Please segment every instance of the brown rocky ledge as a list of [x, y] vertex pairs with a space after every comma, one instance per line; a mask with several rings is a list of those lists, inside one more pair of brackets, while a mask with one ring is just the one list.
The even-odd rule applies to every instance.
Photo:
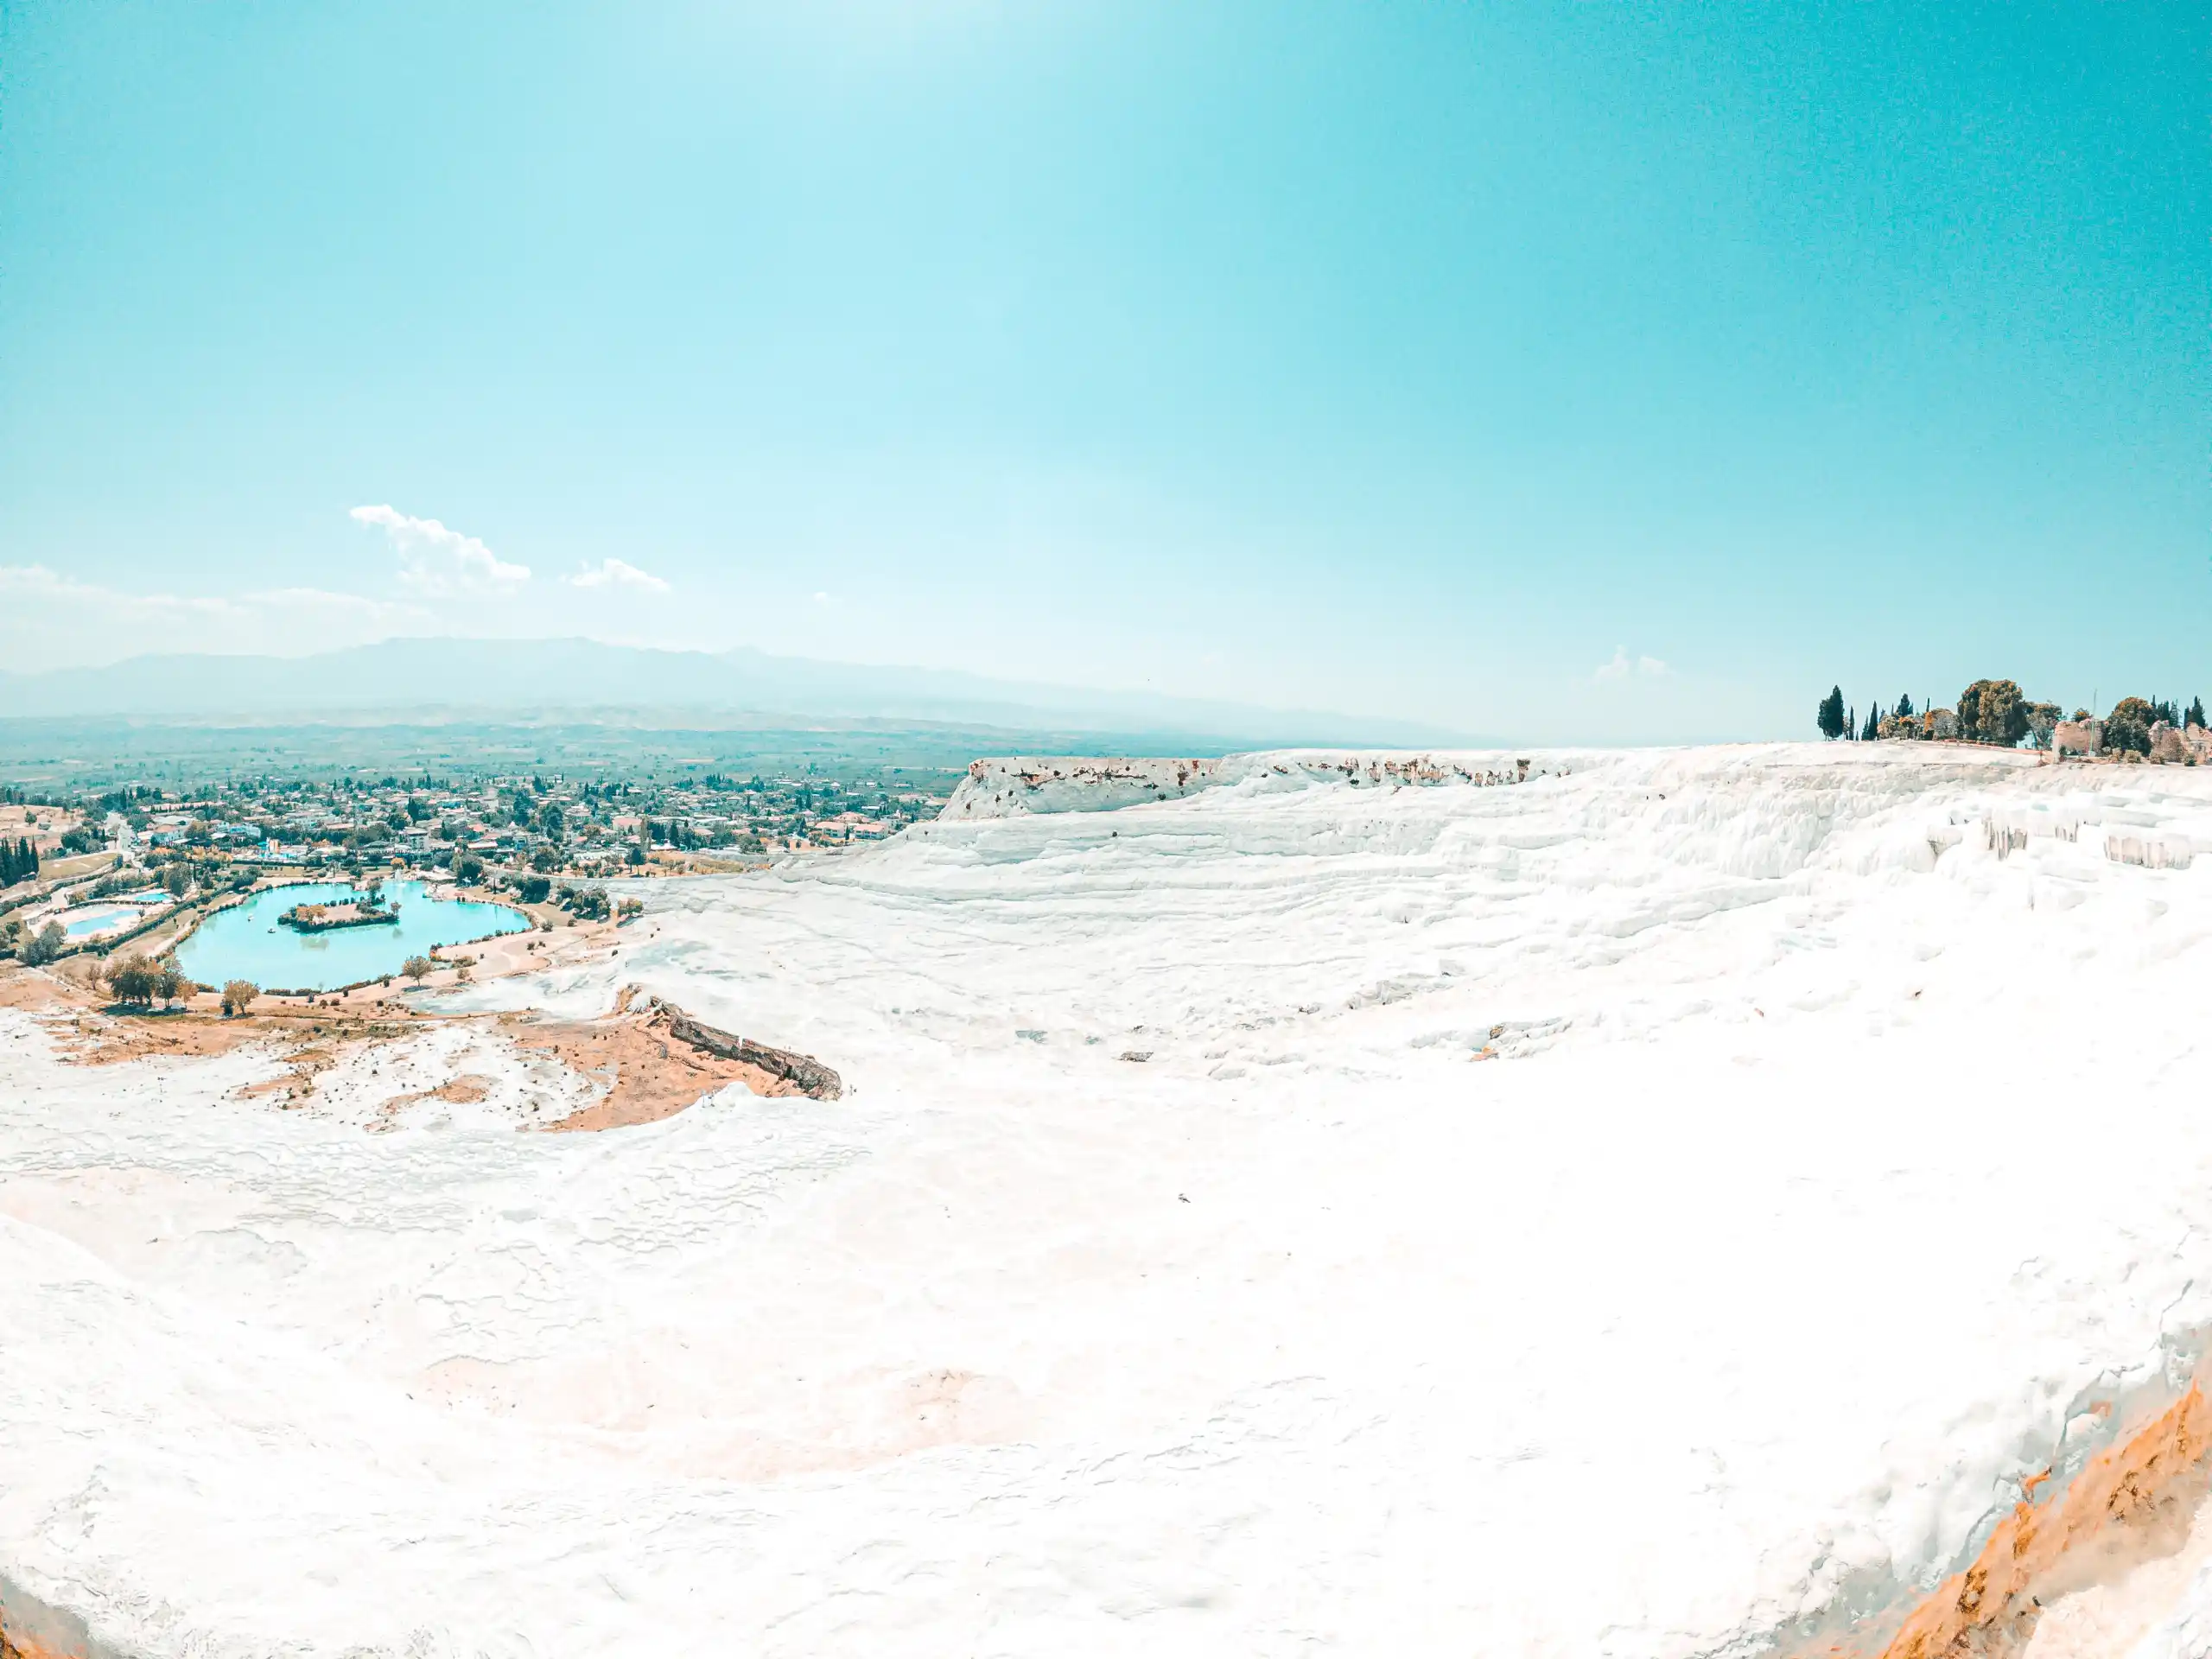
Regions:
[[550, 1127], [558, 1131], [597, 1130], [651, 1123], [675, 1115], [731, 1083], [741, 1083], [753, 1094], [768, 1097], [803, 1094], [817, 1099], [835, 1100], [844, 1091], [838, 1073], [816, 1059], [747, 1040], [697, 1020], [674, 1005], [653, 1000], [634, 1011], [626, 990], [611, 1017], [587, 1021], [518, 1020], [508, 1033], [521, 1046], [551, 1053], [571, 1069], [608, 1084], [608, 1093], [592, 1105]]
[[26, 1593], [4, 1577], [0, 1577], [0, 1659], [114, 1659], [111, 1649], [93, 1640], [83, 1620]]
[[[668, 1118], [734, 1082], [763, 1096], [801, 1095], [829, 1102], [845, 1093], [842, 1077], [818, 1059], [730, 1033], [656, 998], [637, 1004], [637, 987], [625, 988], [608, 1016], [568, 1021], [531, 1014], [445, 1014], [418, 1008], [389, 994], [321, 999], [297, 1007], [270, 999], [235, 1019], [198, 1006], [157, 1013], [115, 1009], [94, 988], [60, 974], [0, 969], [0, 1007], [18, 1007], [41, 1015], [70, 1062], [101, 1065], [159, 1058], [182, 1059], [216, 1056], [248, 1045], [265, 1046], [283, 1058], [285, 1071], [235, 1090], [238, 1099], [267, 1098], [279, 1107], [302, 1107], [315, 1093], [321, 1076], [357, 1049], [442, 1025], [494, 1024], [518, 1045], [548, 1054], [607, 1089], [593, 1104], [548, 1127], [563, 1130], [593, 1130], [641, 1125]], [[392, 1098], [385, 1106], [387, 1116], [426, 1098], [462, 1103], [484, 1097], [490, 1080], [470, 1074]]]
[[2014, 1659], [2026, 1649], [2042, 1614], [2063, 1596], [2119, 1580], [2144, 1562], [2175, 1554], [2187, 1542], [2196, 1512], [2212, 1491], [2212, 1411], [2199, 1379], [2167, 1408], [2096, 1454], [2059, 1491], [2050, 1471], [2026, 1483], [2026, 1495], [2000, 1522], [1971, 1564], [1909, 1607], [1900, 1625], [1882, 1619], [1856, 1640], [1849, 1634], [1794, 1650], [1801, 1658], [1869, 1659]]

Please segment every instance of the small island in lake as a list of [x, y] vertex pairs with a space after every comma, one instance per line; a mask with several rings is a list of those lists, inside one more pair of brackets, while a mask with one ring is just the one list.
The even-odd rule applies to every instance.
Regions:
[[278, 922], [300, 932], [316, 932], [365, 925], [396, 924], [398, 919], [398, 906], [384, 905], [380, 889], [373, 887], [356, 900], [331, 904], [302, 902], [281, 912]]

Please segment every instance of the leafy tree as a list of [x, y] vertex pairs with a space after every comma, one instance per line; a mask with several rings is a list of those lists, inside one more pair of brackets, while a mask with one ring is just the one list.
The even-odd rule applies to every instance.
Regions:
[[481, 880], [484, 873], [484, 866], [481, 859], [472, 855], [462, 855], [454, 861], [453, 869], [455, 879], [463, 884], [472, 884]]
[[2130, 751], [2147, 756], [2150, 751], [2150, 728], [2154, 718], [2151, 702], [2140, 697], [2127, 697], [2116, 705], [2104, 722], [2104, 746], [2114, 753]]
[[565, 815], [559, 803], [549, 800], [539, 808], [537, 816], [537, 823], [539, 832], [549, 839], [557, 842], [563, 838], [565, 828]]
[[[1840, 738], [1847, 729], [1847, 718], [1841, 691], [1838, 685], [1821, 702], [1817, 713], [1818, 728], [1824, 738], [1832, 741]], [[800, 804], [803, 810], [810, 804], [804, 798], [807, 792], [802, 789]]]
[[569, 897], [567, 908], [580, 920], [606, 920], [609, 913], [609, 903], [605, 889], [596, 887], [586, 887], [575, 890]]
[[164, 962], [156, 966], [153, 971], [155, 977], [154, 992], [165, 1007], [182, 996], [188, 996], [199, 988], [172, 963]]
[[2051, 746], [2056, 724], [2063, 717], [2060, 705], [2049, 702], [2037, 702], [2027, 705], [2026, 715], [2029, 738], [2032, 747], [2047, 751]]
[[543, 903], [551, 890], [551, 882], [548, 877], [541, 874], [524, 877], [519, 880], [517, 889], [523, 901], [527, 904]]
[[416, 955], [410, 957], [404, 963], [401, 970], [404, 976], [419, 983], [435, 970], [435, 964], [425, 957]]
[[169, 864], [162, 872], [159, 884], [174, 897], [181, 897], [188, 889], [190, 883], [190, 872], [188, 865], [180, 861]]
[[1981, 680], [1971, 683], [1961, 695], [1957, 713], [1961, 738], [2015, 747], [2029, 733], [2027, 704], [2016, 682]]
[[236, 978], [226, 982], [222, 988], [222, 1010], [226, 1017], [246, 1013], [260, 994], [259, 988], [249, 980]]
[[646, 855], [644, 845], [640, 842], [633, 842], [630, 847], [626, 858], [626, 862], [632, 867], [643, 866], [646, 861]]
[[21, 959], [28, 965], [39, 966], [55, 960], [66, 947], [67, 937], [64, 929], [57, 923], [50, 921], [21, 947]]
[[142, 955], [135, 952], [108, 963], [105, 976], [111, 992], [118, 1002], [150, 1007], [161, 980], [160, 971]]

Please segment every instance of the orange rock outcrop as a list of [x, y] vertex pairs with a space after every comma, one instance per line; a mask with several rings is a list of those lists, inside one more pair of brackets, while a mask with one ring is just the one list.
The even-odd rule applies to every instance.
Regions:
[[[2094, 1457], [2061, 1491], [2038, 1503], [2050, 1471], [2026, 1483], [2027, 1495], [1999, 1524], [1971, 1565], [1918, 1602], [1880, 1651], [1881, 1659], [2006, 1659], [2024, 1650], [2043, 1611], [2061, 1596], [2120, 1577], [2143, 1561], [2173, 1554], [2186, 1541], [2196, 1511], [2212, 1490], [2212, 1404], [2195, 1381], [2183, 1395], [2152, 1421]], [[1869, 1651], [1847, 1641], [1820, 1650], [1837, 1656]]]

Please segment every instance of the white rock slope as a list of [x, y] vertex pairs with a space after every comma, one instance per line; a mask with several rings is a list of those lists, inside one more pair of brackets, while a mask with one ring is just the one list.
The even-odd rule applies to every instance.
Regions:
[[[659, 1124], [590, 1136], [529, 1134], [527, 1101], [454, 1115], [289, 1114], [232, 1091], [272, 1070], [265, 1058], [78, 1069], [29, 1016], [0, 1014], [0, 1575], [138, 1656], [574, 1654], [1736, 1654], [1846, 1599], [1897, 1604], [1967, 1560], [2031, 1476], [2111, 1432], [2101, 1407], [2170, 1393], [2212, 1326], [2212, 1062], [2197, 1039], [2212, 960], [2211, 774], [1872, 746], [1424, 757], [1428, 779], [1371, 757], [1240, 757], [1170, 800], [1161, 776], [1108, 780], [1095, 813], [1078, 779], [1039, 784], [1048, 805], [948, 817], [852, 859], [645, 889], [658, 931], [598, 976], [480, 986], [477, 999], [603, 1007], [622, 982], [830, 1061], [854, 1088], [842, 1102], [725, 1096]], [[2212, 1604], [2178, 1566], [2126, 1606], [2068, 1616], [2155, 1645]]]

